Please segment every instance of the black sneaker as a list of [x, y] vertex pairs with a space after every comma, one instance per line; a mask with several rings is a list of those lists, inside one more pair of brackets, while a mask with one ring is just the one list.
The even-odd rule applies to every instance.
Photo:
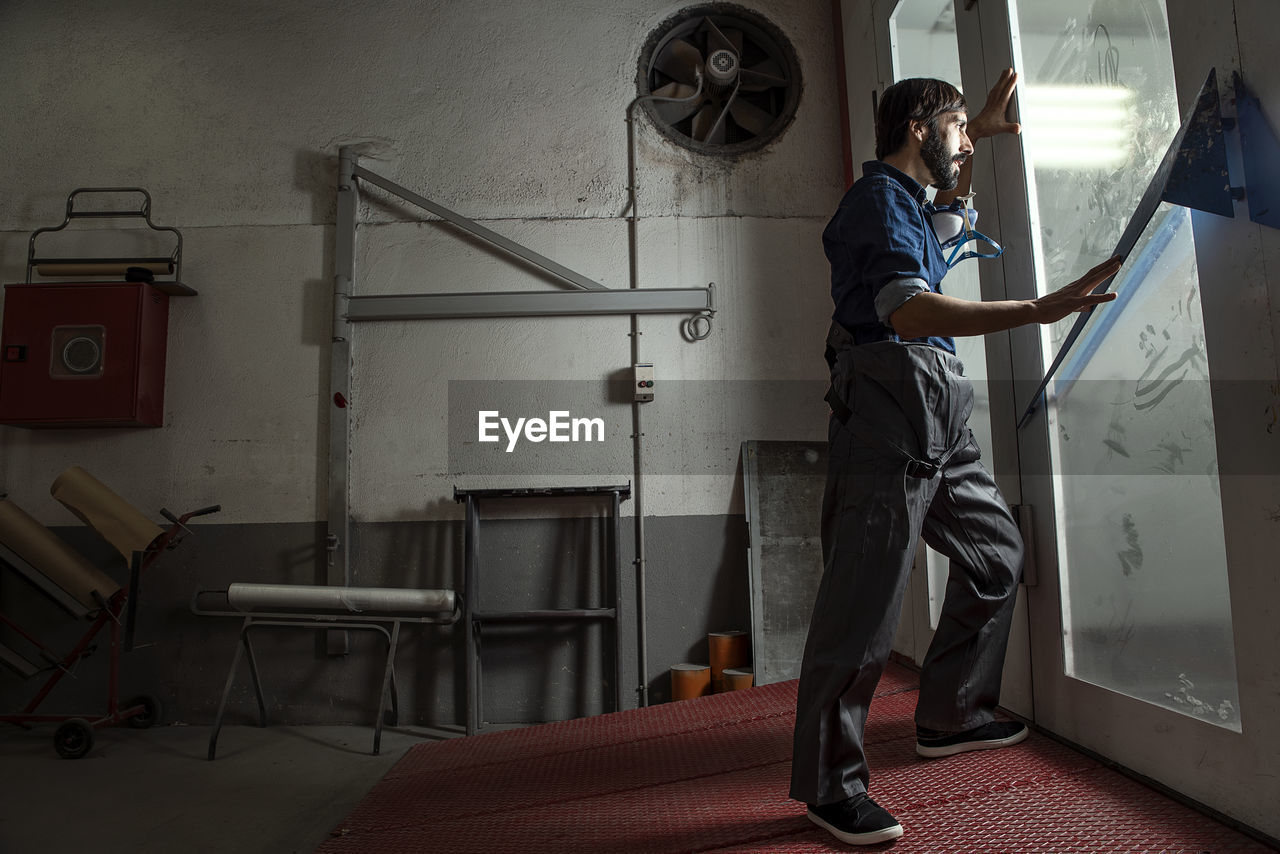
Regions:
[[926, 758], [939, 758], [976, 750], [1004, 748], [1023, 741], [1028, 736], [1028, 729], [1024, 724], [1012, 721], [994, 721], [973, 729], [961, 732], [944, 732], [931, 730], [917, 726], [917, 754]]
[[864, 792], [848, 799], [830, 804], [808, 807], [808, 818], [815, 824], [827, 830], [839, 840], [850, 845], [872, 845], [896, 839], [903, 835], [903, 828], [887, 811], [880, 807]]

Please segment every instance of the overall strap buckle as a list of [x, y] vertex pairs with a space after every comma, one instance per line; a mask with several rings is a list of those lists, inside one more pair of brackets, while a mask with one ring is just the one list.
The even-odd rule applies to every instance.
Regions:
[[911, 458], [907, 464], [906, 474], [910, 477], [926, 480], [931, 480], [937, 475], [941, 468], [943, 463], [935, 459], [922, 460]]

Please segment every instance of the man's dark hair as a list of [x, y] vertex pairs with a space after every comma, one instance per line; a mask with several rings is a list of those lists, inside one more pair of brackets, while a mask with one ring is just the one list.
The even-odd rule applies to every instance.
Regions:
[[886, 89], [879, 100], [876, 122], [876, 137], [875, 158], [881, 159], [899, 150], [905, 142], [913, 121], [929, 123], [936, 132], [936, 118], [947, 112], [967, 109], [964, 97], [953, 85], [941, 80], [926, 78], [911, 78], [899, 81]]

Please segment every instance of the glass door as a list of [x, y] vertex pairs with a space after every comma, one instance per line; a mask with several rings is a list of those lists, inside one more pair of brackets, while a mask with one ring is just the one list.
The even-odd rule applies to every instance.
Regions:
[[[1218, 454], [1219, 440], [1210, 377], [1194, 219], [1186, 208], [1162, 204], [1151, 218], [1112, 286], [1119, 298], [1092, 314], [1034, 415], [1018, 432], [1020, 494], [1034, 508], [1039, 583], [1029, 590], [1035, 720], [1045, 728], [1230, 815], [1238, 768], [1249, 763], [1248, 713], [1241, 706]], [[1044, 294], [1071, 281], [1112, 254], [1181, 124], [1175, 72], [1194, 76], [1197, 90], [1208, 68], [1176, 69], [1165, 0], [1007, 0], [980, 4], [982, 50], [989, 65], [1012, 64], [1020, 74], [1018, 108], [1023, 130], [998, 177], [1006, 242], [1024, 246], [1006, 271], [1015, 296]], [[1013, 336], [1012, 374], [1019, 393], [1019, 416], [1077, 317], [1052, 327], [1025, 327]]]
[[[1062, 662], [1065, 675], [1236, 731], [1240, 726], [1217, 453], [1192, 226], [1188, 209], [1163, 204], [1152, 219], [1113, 286], [1120, 299], [1096, 313], [1060, 370], [1046, 401], [1062, 621]], [[1093, 0], [1016, 0], [1010, 14], [1016, 65], [1021, 71], [1025, 154], [1031, 179], [1027, 184], [1038, 292], [1045, 293], [1110, 256], [1180, 124], [1168, 27], [1162, 0], [1138, 0], [1095, 15]], [[1051, 360], [1076, 317], [1042, 330], [1044, 362]]]

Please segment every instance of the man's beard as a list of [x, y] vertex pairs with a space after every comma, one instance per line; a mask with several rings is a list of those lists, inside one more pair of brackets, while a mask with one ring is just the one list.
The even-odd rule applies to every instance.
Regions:
[[928, 138], [922, 143], [920, 154], [933, 179], [932, 185], [942, 191], [954, 189], [958, 184], [958, 170], [953, 172], [952, 168], [956, 155], [946, 149], [942, 140], [942, 136], [935, 123], [930, 123]]

